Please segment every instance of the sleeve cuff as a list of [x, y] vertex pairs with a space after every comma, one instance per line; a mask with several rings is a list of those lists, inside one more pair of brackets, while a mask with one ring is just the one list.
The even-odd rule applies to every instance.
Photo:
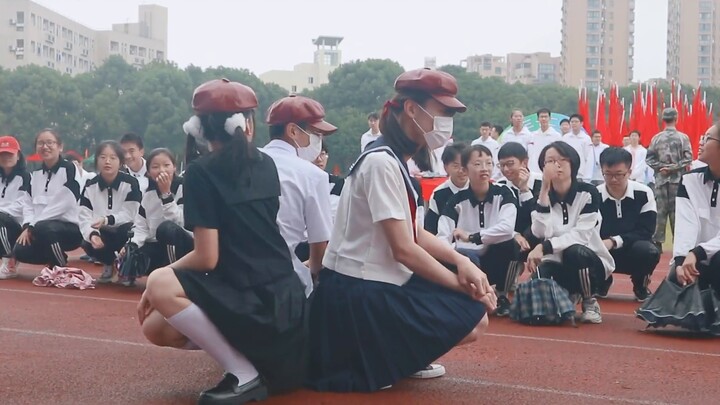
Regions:
[[107, 225], [114, 225], [115, 223], [115, 217], [113, 215], [109, 215], [106, 217], [107, 223]]
[[547, 255], [552, 254], [554, 249], [553, 248], [552, 243], [548, 240], [542, 242], [542, 250], [544, 255]]
[[680, 265], [681, 267], [685, 259], [685, 256], [676, 256], [674, 259], [675, 265], [679, 267]]
[[521, 203], [524, 202], [528, 201], [534, 198], [532, 191], [525, 191], [527, 192], [520, 193], [519, 196], [519, 200]]
[[704, 261], [707, 260], [707, 253], [703, 247], [701, 246], [697, 246], [697, 247], [690, 251], [696, 256], [698, 262]]
[[474, 243], [472, 244], [480, 245], [482, 244], [480, 231], [476, 233], [469, 235], [469, 242]]
[[92, 231], [89, 236], [88, 239], [92, 238], [92, 236], [101, 236], [99, 232], [97, 231]]
[[614, 236], [610, 238], [615, 242], [615, 249], [619, 249], [623, 247], [624, 242], [621, 236]]
[[163, 205], [170, 203], [174, 201], [174, 197], [172, 194], [166, 198], [161, 198], [161, 200]]
[[549, 214], [550, 212], [550, 208], [551, 207], [542, 205], [539, 203], [537, 203], [535, 208], [536, 212], [544, 214]]

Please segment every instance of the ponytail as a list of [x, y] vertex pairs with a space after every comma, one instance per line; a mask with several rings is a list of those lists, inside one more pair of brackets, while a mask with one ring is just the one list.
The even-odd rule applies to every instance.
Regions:
[[410, 155], [413, 159], [418, 167], [421, 171], [428, 171], [432, 169], [430, 152], [426, 146], [421, 147], [407, 136], [401, 126], [398, 117], [404, 110], [404, 105], [406, 101], [411, 100], [422, 105], [432, 97], [424, 92], [407, 92], [402, 94], [398, 93], [390, 100], [385, 103], [379, 122], [380, 131], [389, 147], [397, 154], [402, 155]]

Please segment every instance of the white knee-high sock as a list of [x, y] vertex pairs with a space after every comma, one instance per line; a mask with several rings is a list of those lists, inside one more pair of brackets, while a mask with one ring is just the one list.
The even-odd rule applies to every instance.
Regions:
[[171, 317], [167, 318], [168, 323], [207, 353], [227, 371], [237, 377], [240, 385], [247, 383], [258, 376], [258, 372], [249, 360], [230, 345], [218, 329], [197, 305], [193, 304]]

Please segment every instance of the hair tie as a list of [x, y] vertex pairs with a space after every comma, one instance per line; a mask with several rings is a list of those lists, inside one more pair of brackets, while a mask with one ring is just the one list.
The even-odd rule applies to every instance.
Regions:
[[384, 103], [382, 115], [383, 117], [387, 115], [391, 107], [392, 108], [397, 108], [401, 105], [395, 100], [388, 100]]
[[236, 113], [226, 119], [225, 123], [224, 128], [227, 133], [232, 136], [234, 135], [237, 128], [240, 127], [244, 133], [246, 126], [246, 119], [243, 113]]

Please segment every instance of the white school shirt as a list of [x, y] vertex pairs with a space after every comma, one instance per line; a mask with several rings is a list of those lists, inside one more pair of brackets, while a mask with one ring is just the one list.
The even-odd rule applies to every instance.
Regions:
[[136, 178], [139, 184], [140, 190], [143, 194], [147, 189], [149, 184], [149, 180], [147, 177], [147, 163], [145, 159], [141, 157], [142, 165], [139, 171], [135, 172], [130, 167], [126, 166], [125, 167], [128, 173], [132, 176]]
[[583, 179], [583, 177], [587, 172], [587, 156], [589, 148], [592, 143], [591, 138], [582, 130], [577, 134], [575, 134], [571, 131], [562, 136], [562, 141], [564, 141], [574, 148], [580, 157], [581, 163], [578, 172], [578, 178]]
[[295, 271], [305, 286], [306, 297], [312, 292], [313, 284], [310, 269], [301, 262], [294, 253], [298, 244], [306, 240], [311, 244], [329, 241], [333, 221], [331, 215], [329, 179], [328, 174], [310, 162], [299, 158], [295, 147], [282, 140], [276, 139], [271, 141], [261, 150], [272, 158], [276, 166], [281, 188], [280, 204], [277, 216], [277, 221], [281, 234], [289, 247]]
[[629, 145], [623, 148], [632, 154], [633, 158], [630, 179], [641, 183], [646, 184], [647, 163], [645, 162], [647, 153], [647, 149], [640, 145], [634, 147]]
[[512, 127], [506, 131], [502, 135], [502, 143], [515, 142], [522, 144], [525, 148], [527, 150], [532, 134], [529, 129], [524, 125], [520, 132], [516, 133]]
[[[409, 280], [413, 273], [404, 265], [396, 261], [384, 231], [380, 222], [389, 219], [405, 221], [405, 229], [412, 239], [414, 234], [413, 227], [417, 226], [412, 220], [408, 191], [409, 175], [399, 160], [388, 152], [390, 148], [383, 148], [368, 153], [360, 157], [361, 163], [347, 178], [341, 195], [333, 231], [323, 261], [323, 266], [344, 275], [361, 279], [403, 285]], [[413, 198], [417, 198], [413, 190]]]
[[531, 230], [534, 236], [544, 241], [542, 245], [544, 254], [543, 260], [549, 260], [562, 263], [562, 254], [564, 250], [575, 244], [586, 246], [598, 255], [603, 264], [607, 279], [615, 269], [615, 261], [605, 246], [600, 236], [600, 230], [602, 217], [599, 211], [601, 200], [601, 196], [596, 187], [588, 183], [577, 182], [573, 184], [570, 190], [563, 200], [559, 200], [555, 193], [551, 191], [550, 196], [550, 206], [544, 206], [538, 201], [534, 210], [531, 215], [532, 221]]
[[528, 165], [531, 172], [535, 172], [537, 173], [542, 172], [539, 167], [538, 159], [543, 148], [553, 142], [562, 140], [562, 135], [551, 126], [549, 126], [547, 130], [543, 132], [540, 128], [533, 133], [527, 146], [529, 161]]
[[23, 207], [32, 204], [32, 200], [30, 195], [31, 183], [31, 178], [30, 173], [26, 170], [18, 170], [14, 167], [10, 174], [6, 177], [4, 171], [0, 169], [0, 212], [4, 212], [14, 218], [18, 224], [23, 224]]
[[175, 176], [171, 184], [170, 190], [171, 196], [165, 199], [161, 198], [157, 189], [157, 184], [153, 182], [149, 184], [148, 189], [143, 196], [138, 213], [135, 217], [134, 222], [134, 233], [131, 241], [141, 248], [147, 242], [157, 242], [156, 235], [157, 229], [164, 221], [170, 221], [184, 228], [183, 205], [183, 177]]
[[702, 168], [707, 166], [707, 164], [697, 159], [691, 163], [691, 170], [696, 170], [694, 169]]
[[[471, 188], [459, 192], [450, 198], [439, 220], [437, 237], [451, 245], [455, 242], [455, 247], [473, 250], [481, 256], [486, 252], [489, 246], [508, 241], [513, 238], [517, 214], [516, 200], [511, 190], [505, 185], [491, 184], [483, 201], [479, 201]], [[453, 237], [453, 231], [457, 228], [471, 234], [480, 233], [481, 245], [470, 242], [455, 241]]]
[[[489, 135], [486, 140], [483, 140], [482, 137], [476, 139], [471, 142], [471, 146], [478, 145], [482, 145], [486, 147], [491, 151], [494, 163], [498, 163], [498, 152], [500, 148], [500, 143]], [[492, 180], [496, 180], [503, 176], [499, 168], [493, 166]]]
[[720, 249], [720, 208], [719, 199], [720, 179], [715, 179], [707, 166], [690, 171], [682, 176], [677, 192], [675, 216], [676, 216], [673, 255], [678, 265], [682, 264], [679, 258], [683, 258], [691, 251], [695, 252], [699, 262], [706, 264]]
[[364, 151], [368, 144], [378, 139], [382, 134], [379, 132], [376, 134], [372, 134], [371, 130], [366, 131], [361, 137], [361, 153]]
[[62, 158], [52, 168], [48, 168], [43, 164], [41, 168], [31, 173], [31, 204], [26, 204], [23, 208], [23, 223], [33, 227], [38, 221], [49, 220], [58, 220], [78, 224], [79, 220], [78, 215], [79, 207], [78, 203], [80, 192], [80, 187], [76, 179], [76, 165]]
[[137, 180], [132, 176], [123, 172], [119, 172], [115, 179], [108, 185], [100, 174], [87, 182], [80, 197], [79, 221], [80, 229], [84, 239], [88, 242], [93, 234], [98, 234], [97, 230], [91, 226], [99, 218], [107, 217], [107, 225], [119, 225], [133, 222], [138, 212], [142, 197]]
[[586, 159], [586, 167], [587, 171], [584, 176], [584, 179], [595, 181], [604, 181], [600, 164], [600, 154], [610, 146], [601, 142], [600, 144], [596, 145], [591, 143], [588, 149]]

